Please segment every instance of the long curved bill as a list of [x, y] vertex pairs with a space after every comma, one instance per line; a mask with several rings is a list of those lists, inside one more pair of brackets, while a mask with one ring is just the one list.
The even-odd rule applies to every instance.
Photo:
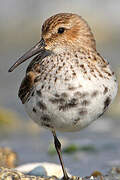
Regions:
[[38, 43], [29, 50], [21, 57], [17, 60], [13, 66], [7, 71], [10, 72], [11, 72], [17, 67], [28, 59], [35, 55], [40, 53], [45, 47], [45, 44], [44, 39], [41, 39]]

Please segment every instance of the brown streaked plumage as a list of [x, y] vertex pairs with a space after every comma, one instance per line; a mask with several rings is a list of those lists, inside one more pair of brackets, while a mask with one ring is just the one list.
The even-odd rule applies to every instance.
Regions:
[[[90, 28], [84, 19], [78, 15], [70, 13], [62, 13], [53, 16], [46, 20], [42, 27], [42, 35], [46, 42], [46, 49], [55, 51], [55, 45], [62, 46], [63, 49], [65, 45], [67, 48], [71, 48], [69, 49], [76, 47], [75, 48], [81, 44], [82, 47], [86, 47], [85, 46], [95, 50], [96, 49], [96, 45], [94, 37], [90, 29]], [[61, 37], [57, 32], [57, 31], [59, 27], [65, 27], [65, 35], [64, 33]], [[75, 45], [74, 43], [75, 41]]]
[[63, 179], [67, 180], [69, 178], [65, 169], [64, 166], [61, 154], [61, 145], [55, 133], [56, 130], [63, 131], [76, 131], [81, 130], [100, 117], [112, 102], [116, 95], [117, 91], [117, 84], [115, 75], [107, 61], [103, 59], [97, 51], [95, 40], [90, 28], [84, 19], [78, 15], [70, 13], [61, 13], [53, 16], [46, 20], [42, 27], [41, 40], [32, 48], [20, 58], [18, 60], [9, 70], [9, 72], [13, 71], [18, 65], [35, 55], [37, 56], [32, 60], [27, 69], [25, 77], [22, 82], [18, 94], [28, 113], [33, 120], [40, 125], [51, 130], [54, 138], [55, 147], [57, 151], [64, 175]]
[[23, 104], [24, 104], [31, 94], [32, 91], [34, 86], [35, 73], [31, 71], [27, 73], [21, 84], [21, 86], [19, 90], [18, 96], [19, 96]]

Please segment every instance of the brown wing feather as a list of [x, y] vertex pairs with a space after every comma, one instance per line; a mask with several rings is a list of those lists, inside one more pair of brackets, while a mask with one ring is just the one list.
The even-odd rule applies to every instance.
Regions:
[[18, 94], [18, 95], [21, 100], [23, 104], [27, 101], [34, 89], [34, 83], [35, 73], [31, 71], [32, 72], [27, 73], [21, 84]]
[[44, 51], [40, 51], [42, 52], [34, 58], [29, 65], [26, 72], [26, 75], [22, 82], [19, 90], [18, 95], [21, 100], [23, 104], [28, 100], [34, 90], [35, 84], [34, 79], [35, 81], [35, 78], [39, 75], [40, 65], [41, 61], [46, 57], [51, 55], [52, 52], [47, 50], [42, 50]]

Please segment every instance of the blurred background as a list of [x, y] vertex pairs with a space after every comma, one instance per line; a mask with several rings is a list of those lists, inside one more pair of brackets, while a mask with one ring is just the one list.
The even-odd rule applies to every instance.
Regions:
[[[31, 0], [27, 1], [21, 0], [8, 0], [4, 1], [0, 0], [0, 146], [7, 146], [12, 148], [19, 154], [19, 160], [18, 164], [21, 164], [31, 162], [38, 162], [47, 161], [57, 163], [59, 163], [58, 158], [55, 153], [52, 144], [52, 136], [49, 131], [39, 128], [26, 114], [23, 106], [17, 96], [17, 94], [21, 81], [24, 76], [26, 68], [30, 60], [20, 66], [12, 73], [8, 73], [9, 67], [28, 49], [32, 47], [40, 38], [40, 32], [41, 26], [45, 19], [56, 13], [67, 12], [77, 13], [86, 19], [93, 31], [97, 44], [97, 49], [103, 57], [109, 61], [117, 75], [119, 82], [119, 76], [120, 68], [119, 64], [120, 58], [120, 1], [107, 0], [96, 1], [98, 0], [60, 0], [62, 1], [54, 0], [44, 0], [46, 1], [38, 0], [35, 1]], [[64, 152], [63, 155], [66, 167], [70, 170], [70, 173], [83, 176], [88, 175], [95, 170], [106, 172], [112, 166], [120, 164], [120, 98], [119, 91], [116, 99], [111, 107], [103, 117], [81, 132], [73, 133], [58, 133], [60, 139], [63, 145]]]

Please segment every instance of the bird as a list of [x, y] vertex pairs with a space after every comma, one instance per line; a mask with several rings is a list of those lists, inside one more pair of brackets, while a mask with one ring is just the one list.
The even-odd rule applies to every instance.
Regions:
[[35, 121], [39, 126], [46, 128], [52, 132], [55, 146], [63, 172], [63, 179], [65, 180], [70, 179], [68, 175], [63, 162], [61, 151], [61, 144], [56, 134], [56, 131], [65, 132], [72, 132], [79, 131], [98, 119], [108, 108], [113, 101], [117, 93], [118, 85], [115, 73], [113, 71], [108, 61], [101, 56], [96, 49], [96, 41], [89, 25], [81, 16], [73, 13], [59, 13], [48, 18], [42, 25], [41, 40], [16, 61], [16, 63], [8, 70], [11, 72], [22, 63], [34, 56], [34, 57], [28, 66], [23, 80], [19, 89], [18, 95], [28, 114], [34, 122]]

